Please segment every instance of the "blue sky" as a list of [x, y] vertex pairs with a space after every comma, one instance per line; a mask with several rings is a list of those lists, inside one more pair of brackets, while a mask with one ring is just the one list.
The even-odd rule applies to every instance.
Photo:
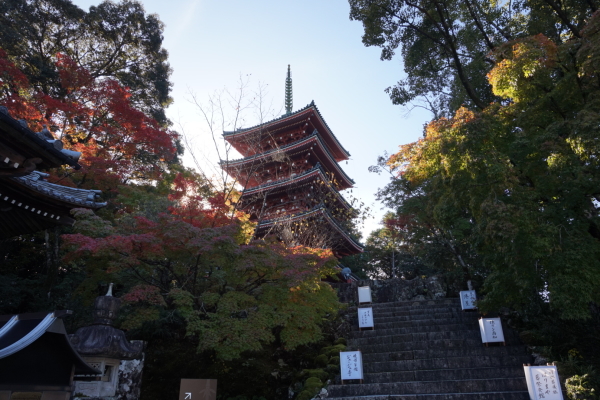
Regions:
[[[348, 163], [341, 163], [344, 169], [357, 183], [351, 194], [373, 207], [375, 217], [366, 223], [363, 229], [364, 236], [377, 227], [384, 212], [375, 200], [375, 192], [390, 180], [387, 176], [368, 173], [368, 166], [375, 164], [378, 154], [395, 152], [399, 145], [415, 141], [422, 133], [423, 124], [432, 116], [427, 112], [415, 108], [407, 117], [407, 109], [393, 105], [383, 90], [404, 76], [400, 56], [391, 61], [380, 61], [380, 48], [366, 48], [361, 41], [362, 23], [349, 20], [349, 6], [346, 0], [269, 1], [265, 0], [175, 0], [169, 1], [143, 0], [146, 13], [157, 13], [165, 25], [163, 46], [168, 50], [172, 74], [174, 103], [168, 108], [168, 117], [176, 123], [175, 129], [184, 131], [194, 142], [197, 154], [212, 166], [218, 162], [209, 133], [196, 107], [189, 101], [192, 93], [204, 103], [209, 95], [225, 88], [235, 90], [241, 77], [249, 79], [248, 98], [252, 98], [259, 82], [267, 91], [263, 98], [276, 112], [283, 109], [286, 66], [291, 63], [293, 81], [294, 109], [299, 109], [314, 100], [331, 129], [352, 156]], [[86, 10], [100, 1], [94, 0], [72, 0], [76, 4]], [[245, 126], [259, 122], [252, 111], [248, 111]]]

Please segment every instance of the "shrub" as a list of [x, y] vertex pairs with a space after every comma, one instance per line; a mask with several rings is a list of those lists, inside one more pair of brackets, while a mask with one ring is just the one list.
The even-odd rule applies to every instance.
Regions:
[[568, 398], [574, 400], [594, 400], [598, 398], [592, 385], [590, 381], [591, 380], [589, 374], [583, 375], [575, 375], [565, 381], [565, 384]]

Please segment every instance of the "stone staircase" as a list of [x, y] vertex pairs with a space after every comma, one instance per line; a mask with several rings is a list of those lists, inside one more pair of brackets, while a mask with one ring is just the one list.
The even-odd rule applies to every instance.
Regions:
[[506, 346], [498, 345], [486, 347], [482, 344], [478, 322], [479, 314], [475, 312], [465, 312], [461, 310], [459, 298], [426, 301], [386, 303], [360, 306], [373, 308], [375, 330], [359, 331], [356, 321], [348, 343], [348, 350], [361, 350], [363, 358], [364, 380], [362, 384], [356, 383], [337, 384], [328, 386], [328, 399], [352, 400], [529, 400], [523, 368], [523, 363], [532, 363], [532, 358], [520, 341], [516, 333], [503, 324]]

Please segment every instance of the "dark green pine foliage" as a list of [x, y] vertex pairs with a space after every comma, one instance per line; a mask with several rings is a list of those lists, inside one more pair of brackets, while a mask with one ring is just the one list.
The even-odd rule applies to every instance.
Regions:
[[285, 97], [285, 101], [286, 115], [292, 114], [293, 106], [292, 82], [291, 74], [290, 65], [288, 65], [287, 77], [286, 78]]

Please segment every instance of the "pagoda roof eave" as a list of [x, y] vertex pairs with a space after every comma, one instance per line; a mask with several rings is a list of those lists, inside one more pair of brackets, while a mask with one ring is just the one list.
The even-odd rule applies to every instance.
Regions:
[[330, 182], [320, 164], [317, 164], [316, 166], [304, 172], [293, 177], [286, 178], [271, 182], [251, 188], [245, 189], [242, 193], [241, 197], [247, 196], [269, 190], [291, 186], [294, 186], [301, 182], [319, 176], [324, 182], [328, 182], [328, 186], [342, 205], [347, 209], [352, 209], [352, 207], [339, 192]]
[[321, 139], [317, 134], [313, 134], [300, 140], [279, 148], [270, 150], [266, 152], [243, 158], [228, 161], [224, 160], [220, 160], [220, 165], [224, 165], [224, 169], [228, 170], [229, 168], [236, 167], [241, 167], [245, 164], [250, 164], [257, 160], [268, 157], [279, 152], [285, 152], [292, 149], [309, 143], [312, 141], [316, 142], [319, 147], [330, 161], [331, 165], [337, 170], [342, 178], [346, 180], [348, 188], [349, 187], [353, 186], [355, 182], [347, 175], [335, 160]]
[[331, 138], [333, 142], [339, 148], [347, 160], [350, 156], [350, 153], [343, 147], [326, 122], [313, 100], [312, 102], [303, 108], [292, 113], [281, 116], [270, 121], [247, 128], [240, 128], [234, 131], [223, 131], [223, 137], [228, 140], [237, 136], [242, 136], [264, 128], [271, 125], [287, 122], [310, 109], [314, 109], [317, 116]]
[[320, 205], [311, 210], [293, 215], [288, 215], [283, 217], [262, 221], [257, 225], [256, 230], [269, 227], [281, 222], [286, 222], [286, 223], [299, 221], [319, 215], [323, 216], [349, 244], [358, 252], [363, 252], [364, 248], [360, 243], [355, 240], [346, 232], [344, 228], [339, 225], [335, 219], [324, 206]]

